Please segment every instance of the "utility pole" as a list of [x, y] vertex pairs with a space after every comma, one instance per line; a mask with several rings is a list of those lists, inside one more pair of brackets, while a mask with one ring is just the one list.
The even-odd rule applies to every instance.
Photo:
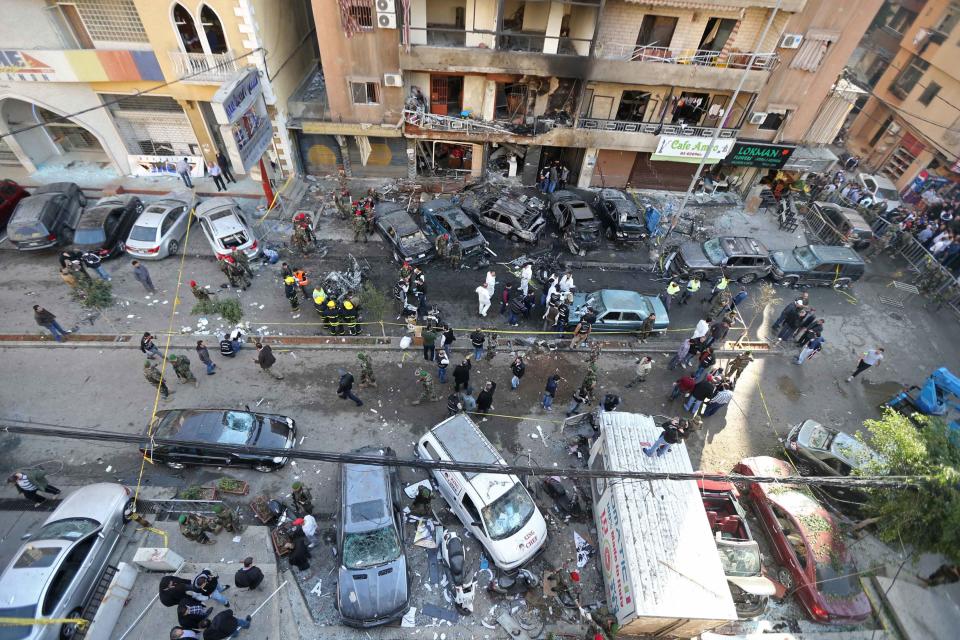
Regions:
[[[717, 141], [725, 118], [721, 117], [714, 128], [712, 136], [705, 153], [699, 162], [697, 169], [685, 194], [678, 212], [671, 225], [670, 232], [674, 228], [682, 215], [700, 177], [707, 160]], [[730, 109], [735, 108], [737, 99], [756, 60], [757, 52], [755, 49], [750, 55], [745, 69], [730, 101]], [[762, 47], [767, 34], [782, 4], [782, 0], [778, 0], [766, 22], [756, 47]]]

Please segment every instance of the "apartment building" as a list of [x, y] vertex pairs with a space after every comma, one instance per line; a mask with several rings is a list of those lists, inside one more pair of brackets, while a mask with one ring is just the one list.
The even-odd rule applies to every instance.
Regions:
[[286, 126], [286, 102], [315, 56], [310, 30], [309, 7], [304, 0], [182, 0], [162, 3], [155, 0], [5, 0], [0, 35], [6, 49], [0, 51], [0, 131], [7, 133], [35, 124], [43, 125], [2, 139], [0, 162], [27, 175], [49, 166], [60, 166], [68, 178], [72, 167], [80, 180], [90, 172], [110, 170], [119, 175], [146, 175], [170, 173], [177, 158], [188, 156], [196, 176], [203, 176], [205, 164], [223, 149], [237, 174], [256, 170], [263, 156], [270, 173], [292, 170], [292, 149]]
[[955, 0], [929, 0], [921, 7], [911, 6], [912, 20], [902, 22], [902, 36], [897, 42], [896, 51], [877, 79], [871, 96], [851, 126], [847, 144], [852, 152], [859, 154], [867, 167], [890, 177], [902, 191], [908, 187], [923, 188], [931, 183], [957, 182], [960, 178], [960, 70], [957, 64], [956, 52], [960, 46], [960, 3]]

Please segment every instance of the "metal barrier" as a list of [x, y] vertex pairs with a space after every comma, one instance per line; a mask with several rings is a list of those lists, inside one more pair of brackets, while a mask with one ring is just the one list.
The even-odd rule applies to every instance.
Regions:
[[813, 206], [801, 204], [797, 204], [797, 209], [805, 224], [810, 230], [815, 235], [824, 243], [834, 245], [846, 245], [846, 235], [837, 229], [816, 210]]

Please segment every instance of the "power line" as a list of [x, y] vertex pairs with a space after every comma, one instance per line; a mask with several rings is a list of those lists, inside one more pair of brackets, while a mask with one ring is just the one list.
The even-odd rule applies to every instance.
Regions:
[[1, 418], [0, 431], [42, 437], [51, 437], [87, 441], [116, 442], [145, 446], [180, 446], [198, 444], [211, 453], [235, 454], [290, 458], [340, 464], [358, 464], [375, 466], [406, 467], [428, 470], [442, 470], [522, 476], [561, 476], [586, 479], [609, 478], [628, 480], [666, 480], [673, 481], [706, 480], [791, 485], [905, 489], [919, 487], [929, 480], [921, 476], [866, 476], [862, 477], [744, 476], [737, 474], [686, 473], [592, 469], [490, 464], [459, 461], [450, 461], [389, 457], [305, 449], [276, 449], [151, 437], [147, 435], [132, 435], [77, 427], [47, 426], [43, 423]]
[[75, 117], [116, 104], [128, 99], [151, 93], [163, 88], [189, 79], [199, 75], [208, 73], [212, 70], [229, 64], [263, 50], [262, 46], [239, 55], [222, 61], [210, 67], [171, 80], [142, 91], [138, 91], [120, 98], [103, 101], [102, 103], [94, 106], [54, 118], [50, 120], [23, 127], [0, 135], [0, 139], [11, 136], [59, 122], [66, 122]]

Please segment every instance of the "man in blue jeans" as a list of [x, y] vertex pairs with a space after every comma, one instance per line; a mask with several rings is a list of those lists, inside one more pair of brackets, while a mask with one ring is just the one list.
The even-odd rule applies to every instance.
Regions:
[[354, 380], [353, 375], [343, 369], [339, 369], [338, 371], [340, 375], [337, 392], [338, 396], [342, 399], [348, 399], [353, 400], [358, 407], [363, 405], [363, 403], [352, 391]]
[[38, 305], [34, 305], [33, 308], [36, 321], [38, 325], [48, 329], [57, 342], [62, 342], [66, 337], [69, 332], [59, 325], [54, 314]]
[[561, 377], [557, 374], [553, 374], [548, 379], [545, 387], [542, 405], [546, 411], [552, 411], [552, 405]]
[[480, 362], [484, 353], [483, 349], [485, 342], [485, 335], [481, 328], [477, 328], [474, 332], [470, 334], [471, 345], [473, 346], [474, 352], [474, 360]]

